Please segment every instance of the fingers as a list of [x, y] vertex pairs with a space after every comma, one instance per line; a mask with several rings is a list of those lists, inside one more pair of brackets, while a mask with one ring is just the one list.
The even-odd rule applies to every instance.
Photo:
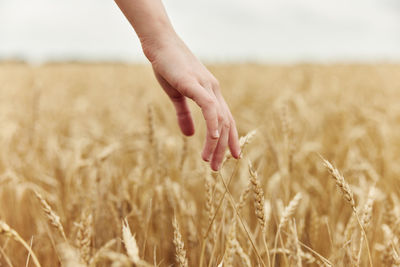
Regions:
[[[208, 128], [206, 140], [203, 151], [202, 157], [205, 161], [209, 161], [212, 159], [210, 164], [212, 169], [216, 171], [219, 169], [224, 157], [227, 146], [229, 146], [232, 156], [239, 159], [240, 153], [240, 149], [237, 131], [235, 123], [229, 109], [218, 88], [213, 90], [208, 90], [203, 87], [200, 94], [197, 98], [201, 101], [196, 101], [202, 109], [207, 124], [212, 123], [206, 127]], [[219, 137], [211, 136], [216, 126], [218, 128], [220, 133]]]
[[221, 131], [221, 135], [218, 141], [218, 143], [213, 154], [212, 160], [210, 165], [212, 169], [212, 170], [217, 171], [219, 170], [221, 164], [224, 157], [226, 148], [227, 148], [229, 136], [230, 126], [231, 125], [223, 123]]
[[217, 98], [221, 104], [224, 108], [228, 118], [230, 127], [229, 132], [229, 137], [228, 141], [229, 147], [231, 154], [234, 158], [239, 158], [241, 153], [240, 148], [239, 140], [235, 120], [234, 120], [229, 108], [221, 94], [219, 90], [217, 90], [216, 93]]
[[182, 96], [178, 98], [171, 98], [172, 101], [175, 107], [179, 126], [183, 134], [187, 136], [192, 136], [195, 132], [193, 120], [185, 97]]
[[186, 97], [191, 98], [200, 107], [207, 126], [207, 132], [202, 155], [203, 160], [210, 162], [210, 166], [214, 171], [218, 171], [225, 155], [225, 151], [228, 146], [233, 157], [239, 158], [240, 154], [240, 149], [236, 125], [231, 113], [219, 89], [218, 82], [213, 78], [208, 80], [213, 81], [207, 86], [202, 86], [208, 83], [200, 83], [195, 80], [183, 80], [176, 83], [167, 81], [156, 72], [155, 73], [160, 84], [171, 99], [175, 107], [177, 114], [178, 122], [181, 130], [184, 134], [189, 136], [194, 134], [194, 125], [186, 99]]
[[231, 125], [232, 125], [229, 132], [229, 148], [233, 157], [237, 158], [236, 159], [240, 158], [241, 154], [241, 153], [238, 134], [235, 122], [233, 120]]
[[175, 89], [160, 75], [156, 72], [154, 72], [156, 77], [158, 81], [165, 91], [170, 98], [175, 107], [179, 126], [181, 130], [184, 135], [189, 136], [193, 135], [195, 131], [192, 116], [185, 97]]
[[220, 132], [218, 118], [218, 102], [215, 97], [211, 94], [205, 89], [198, 84], [198, 88], [194, 91], [196, 92], [193, 96], [193, 100], [199, 105], [202, 111], [204, 118], [206, 122], [207, 130], [206, 139], [202, 154], [202, 159], [208, 162], [212, 159], [211, 158], [217, 144], [220, 136]]

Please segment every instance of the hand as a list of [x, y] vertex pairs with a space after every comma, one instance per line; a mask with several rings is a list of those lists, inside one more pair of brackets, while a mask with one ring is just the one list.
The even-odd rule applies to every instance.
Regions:
[[240, 149], [237, 131], [234, 119], [220, 91], [220, 87], [218, 81], [196, 57], [191, 52], [179, 37], [170, 33], [167, 37], [160, 38], [156, 41], [142, 40], [143, 51], [151, 63], [156, 77], [158, 81], [171, 100], [176, 110], [179, 126], [184, 135], [190, 136], [194, 134], [194, 126], [191, 114], [187, 102], [187, 98], [191, 99], [201, 108], [207, 127], [207, 134], [202, 156], [203, 160], [210, 162], [211, 167], [214, 171], [218, 170], [224, 157], [225, 151], [228, 145], [233, 157], [239, 158], [240, 154]]

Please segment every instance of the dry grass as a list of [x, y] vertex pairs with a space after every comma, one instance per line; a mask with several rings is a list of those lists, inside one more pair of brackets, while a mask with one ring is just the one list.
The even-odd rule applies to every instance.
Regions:
[[173, 108], [157, 84], [149, 67], [114, 64], [50, 64], [38, 67], [14, 63], [1, 63], [0, 71], [0, 266], [7, 266], [105, 266], [199, 266], [269, 266], [398, 266], [400, 262], [400, 207], [399, 186], [400, 168], [397, 163], [400, 150], [400, 65], [307, 65], [285, 66], [229, 65], [211, 66], [211, 70], [219, 79], [237, 122], [241, 139], [243, 154], [240, 161], [226, 155], [221, 173], [212, 173], [201, 160], [200, 153], [205, 133], [200, 111], [192, 104], [197, 130], [195, 137], [184, 139], [179, 132]]

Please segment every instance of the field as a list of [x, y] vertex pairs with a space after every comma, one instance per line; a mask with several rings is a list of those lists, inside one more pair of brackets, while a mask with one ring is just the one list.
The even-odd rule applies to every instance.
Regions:
[[364, 65], [321, 65], [265, 66], [249, 64], [209, 66], [219, 80], [225, 97], [237, 122], [243, 153], [239, 161], [227, 156], [220, 173], [212, 173], [200, 156], [205, 129], [200, 110], [192, 104], [197, 132], [194, 137], [184, 138], [179, 131], [173, 107], [156, 82], [149, 66], [114, 64], [53, 63], [35, 67], [20, 63], [0, 63], [0, 266], [303, 266], [400, 266], [400, 164], [400, 66], [386, 64]]

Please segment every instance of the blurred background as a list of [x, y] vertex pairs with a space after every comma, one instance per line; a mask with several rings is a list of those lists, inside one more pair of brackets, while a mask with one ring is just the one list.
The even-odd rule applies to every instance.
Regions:
[[[334, 1], [304, 0], [300, 1], [286, 0], [277, 1], [267, 0], [165, 0], [164, 4], [177, 31], [193, 51], [202, 59], [208, 62], [241, 62], [245, 61], [277, 63], [308, 62], [343, 62], [398, 61], [400, 57], [400, 0], [338, 0]], [[18, 59], [33, 62], [59, 61], [63, 60], [145, 62], [137, 37], [114, 2], [110, 0], [57, 0], [0, 0], [0, 60]]]

